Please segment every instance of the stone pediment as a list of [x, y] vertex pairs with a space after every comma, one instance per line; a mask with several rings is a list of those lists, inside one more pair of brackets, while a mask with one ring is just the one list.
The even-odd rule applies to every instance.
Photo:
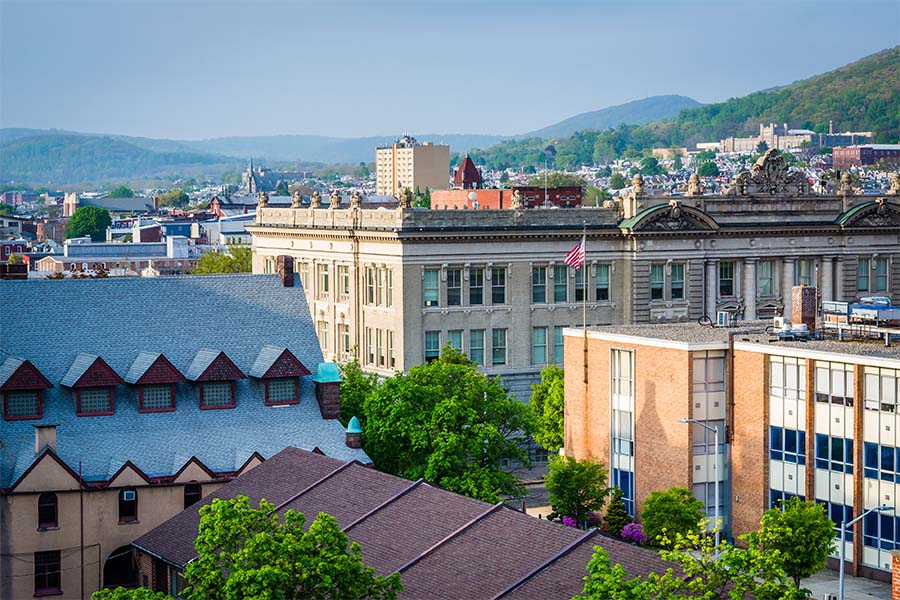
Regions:
[[718, 229], [718, 224], [706, 213], [693, 207], [683, 206], [678, 200], [673, 200], [667, 205], [659, 205], [646, 209], [631, 219], [621, 222], [620, 227], [630, 229], [636, 232], [671, 232], [694, 231], [710, 231]]
[[810, 194], [810, 185], [804, 174], [799, 171], [789, 171], [787, 164], [783, 156], [776, 149], [770, 149], [754, 163], [751, 171], [743, 171], [737, 175], [727, 193], [731, 195], [790, 195], [801, 196]]
[[900, 206], [883, 198], [879, 198], [871, 202], [857, 205], [840, 216], [837, 221], [843, 228], [893, 228], [900, 227]]

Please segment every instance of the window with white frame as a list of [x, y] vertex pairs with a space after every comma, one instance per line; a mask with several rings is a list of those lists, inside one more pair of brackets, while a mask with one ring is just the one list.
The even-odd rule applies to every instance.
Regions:
[[462, 302], [462, 273], [461, 269], [456, 268], [452, 269], [447, 269], [446, 273], [447, 289], [447, 306], [460, 306]]
[[734, 261], [721, 261], [719, 264], [719, 297], [729, 297], [734, 296], [735, 290], [734, 282], [735, 274], [735, 265]]
[[436, 269], [424, 269], [423, 292], [423, 305], [426, 307], [435, 307], [439, 305], [439, 271]]
[[797, 259], [795, 263], [794, 278], [794, 285], [802, 285], [811, 286], [815, 285], [815, 267], [813, 259], [803, 258], [805, 259]]
[[501, 305], [506, 304], [506, 268], [502, 267], [493, 267], [491, 273], [492, 281], [491, 279], [492, 305]]
[[866, 366], [864, 370], [864, 405], [866, 410], [879, 411], [897, 414], [897, 403], [900, 398], [900, 370]]
[[555, 303], [564, 303], [568, 301], [568, 283], [567, 279], [568, 273], [568, 266], [554, 266], [554, 282], [553, 287], [554, 291], [554, 295], [553, 299]]
[[770, 260], [760, 260], [757, 265], [757, 296], [761, 297], [772, 296], [774, 293], [773, 278], [774, 280], [774, 261]]
[[462, 344], [463, 330], [449, 330], [447, 333], [447, 343], [453, 348], [462, 351]]
[[601, 302], [610, 300], [610, 264], [600, 264], [596, 265], [595, 274], [595, 293], [596, 301]]
[[532, 327], [532, 364], [537, 365], [541, 365], [547, 363], [547, 327]]
[[425, 362], [430, 362], [439, 358], [440, 356], [440, 331], [425, 331], [425, 354], [424, 356]]
[[492, 366], [505, 365], [507, 362], [507, 331], [504, 327], [500, 329], [492, 329]]
[[473, 306], [479, 306], [484, 304], [484, 268], [471, 268], [469, 271], [469, 304]]
[[478, 365], [480, 366], [484, 365], [484, 346], [485, 330], [481, 329], [475, 329], [469, 331], [469, 358]]
[[775, 397], [784, 399], [801, 400], [805, 399], [806, 387], [806, 360], [789, 357], [769, 356], [770, 376], [770, 395]]
[[532, 267], [532, 303], [539, 304], [546, 303], [546, 274], [547, 276], [546, 267]]
[[553, 331], [554, 335], [553, 346], [553, 356], [554, 362], [561, 365], [564, 361], [564, 326], [555, 326]]
[[852, 408], [854, 401], [854, 384], [853, 365], [823, 361], [816, 361], [815, 372], [815, 401], [842, 405]]

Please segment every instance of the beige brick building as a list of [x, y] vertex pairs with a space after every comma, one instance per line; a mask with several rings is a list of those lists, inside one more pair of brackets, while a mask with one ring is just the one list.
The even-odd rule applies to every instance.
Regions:
[[423, 192], [427, 189], [449, 189], [450, 172], [449, 159], [449, 145], [435, 145], [431, 142], [419, 143], [413, 137], [405, 136], [390, 146], [376, 148], [376, 193], [380, 195], [390, 195], [399, 197], [403, 190], [408, 189], [413, 193], [417, 188]]

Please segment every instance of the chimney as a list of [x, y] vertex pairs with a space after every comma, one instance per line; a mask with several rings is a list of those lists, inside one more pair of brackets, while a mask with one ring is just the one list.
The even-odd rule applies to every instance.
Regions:
[[833, 120], [829, 120], [829, 135], [833, 135]]
[[357, 417], [353, 416], [349, 422], [346, 431], [346, 445], [351, 448], [358, 449], [362, 447], [362, 443], [361, 439], [362, 431], [360, 423]]
[[816, 325], [817, 299], [817, 288], [804, 285], [792, 287], [791, 324], [806, 324], [809, 331], [814, 332]]
[[57, 433], [56, 431], [57, 425], [35, 425], [35, 454], [39, 454], [45, 447], [49, 447], [51, 450], [56, 451]]
[[323, 362], [318, 365], [317, 372], [313, 380], [316, 387], [316, 396], [319, 406], [321, 415], [323, 419], [338, 419], [340, 415], [340, 383], [341, 379], [340, 372], [336, 363], [332, 362]]
[[283, 287], [294, 287], [294, 278], [293, 259], [291, 256], [283, 255], [279, 255], [276, 260], [276, 270], [280, 278]]

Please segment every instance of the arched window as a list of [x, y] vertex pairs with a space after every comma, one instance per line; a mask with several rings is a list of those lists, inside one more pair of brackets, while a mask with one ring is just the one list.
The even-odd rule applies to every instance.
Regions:
[[57, 498], [54, 493], [41, 493], [38, 499], [38, 529], [58, 528], [58, 507]]
[[138, 502], [137, 491], [133, 488], [125, 488], [119, 491], [118, 507], [120, 523], [134, 522], [138, 520]]
[[200, 500], [202, 496], [202, 489], [200, 484], [196, 482], [190, 482], [184, 486], [184, 507], [185, 509], [189, 507]]

